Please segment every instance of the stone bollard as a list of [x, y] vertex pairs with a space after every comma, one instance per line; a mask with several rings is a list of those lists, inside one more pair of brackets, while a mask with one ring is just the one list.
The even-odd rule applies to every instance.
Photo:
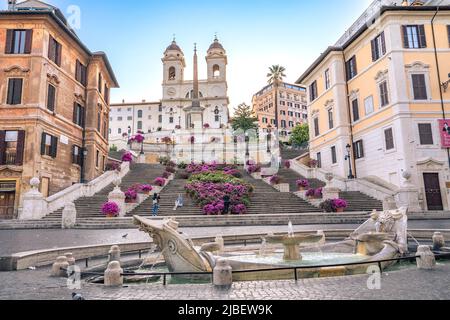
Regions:
[[74, 227], [76, 223], [76, 221], [77, 213], [75, 204], [72, 202], [68, 202], [65, 206], [62, 213], [62, 229], [70, 229]]
[[67, 277], [67, 270], [69, 266], [69, 264], [67, 260], [67, 257], [63, 256], [59, 256], [56, 260], [56, 262], [52, 265], [51, 276], [54, 277]]
[[105, 271], [104, 276], [104, 285], [108, 287], [115, 287], [122, 286], [123, 284], [123, 270], [120, 265], [120, 262], [116, 261], [115, 261], [108, 263], [108, 267]]
[[74, 258], [72, 253], [65, 253], [65, 257], [67, 258], [67, 261], [71, 267], [72, 266], [75, 265], [76, 261], [75, 258]]
[[441, 251], [442, 248], [446, 245], [444, 237], [442, 233], [440, 232], [435, 232], [433, 236], [433, 251]]
[[229, 264], [229, 262], [225, 259], [219, 259], [217, 262], [213, 272], [213, 283], [216, 288], [223, 289], [230, 289], [232, 285], [233, 280], [232, 279], [232, 268]]
[[436, 266], [436, 262], [435, 257], [429, 246], [419, 246], [416, 255], [421, 257], [415, 259], [416, 260], [418, 269], [430, 270], [434, 268]]
[[120, 262], [120, 256], [121, 254], [119, 246], [113, 245], [115, 246], [112, 246], [109, 252], [109, 262], [117, 261]]

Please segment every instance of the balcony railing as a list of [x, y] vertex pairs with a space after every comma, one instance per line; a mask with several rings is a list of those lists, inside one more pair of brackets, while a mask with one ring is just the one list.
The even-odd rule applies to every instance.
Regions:
[[14, 152], [10, 152], [6, 151], [6, 157], [5, 164], [8, 165], [15, 165], [16, 163], [17, 154], [14, 150]]

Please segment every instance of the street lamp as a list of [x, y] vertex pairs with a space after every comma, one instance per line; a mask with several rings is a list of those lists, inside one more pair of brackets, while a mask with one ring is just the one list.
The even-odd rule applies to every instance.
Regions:
[[249, 134], [247, 131], [245, 134], [246, 150], [246, 157], [249, 157], [250, 153], [249, 152], [249, 140], [250, 142]]
[[352, 165], [351, 150], [352, 148], [350, 144], [347, 144], [346, 148], [347, 152], [347, 155], [345, 156], [345, 160], [349, 162], [349, 174], [348, 179], [353, 179], [356, 177], [353, 174]]

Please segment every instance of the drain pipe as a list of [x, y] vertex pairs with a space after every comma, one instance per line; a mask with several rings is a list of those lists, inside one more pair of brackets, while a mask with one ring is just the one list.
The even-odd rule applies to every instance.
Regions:
[[352, 112], [349, 100], [349, 88], [346, 69], [346, 57], [344, 49], [342, 49], [343, 62], [344, 66], [345, 77], [346, 91], [346, 102], [348, 113], [348, 117], [350, 129], [350, 143], [352, 150], [352, 152], [350, 152], [351, 161], [354, 171], [353, 173], [356, 180], [357, 176], [356, 159], [355, 160], [354, 154], [355, 154], [353, 149], [354, 147], [354, 138], [353, 131], [352, 116]]
[[[437, 49], [436, 43], [436, 39], [434, 23], [437, 16], [439, 12], [440, 8], [438, 5], [435, 13], [431, 21], [432, 34], [433, 38], [433, 44], [435, 57], [437, 72], [438, 83], [440, 96], [440, 99], [442, 114], [443, 119], [446, 120], [446, 115], [444, 102], [442, 88], [442, 83], [440, 73], [440, 68]], [[448, 147], [447, 149], [447, 155], [449, 166], [450, 168], [450, 150]]]

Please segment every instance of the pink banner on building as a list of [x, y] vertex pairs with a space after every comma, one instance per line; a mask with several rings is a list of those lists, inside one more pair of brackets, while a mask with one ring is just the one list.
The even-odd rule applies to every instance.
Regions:
[[450, 119], [446, 120], [441, 119], [440, 121], [439, 119], [439, 124], [441, 139], [441, 144], [442, 148], [450, 148]]

